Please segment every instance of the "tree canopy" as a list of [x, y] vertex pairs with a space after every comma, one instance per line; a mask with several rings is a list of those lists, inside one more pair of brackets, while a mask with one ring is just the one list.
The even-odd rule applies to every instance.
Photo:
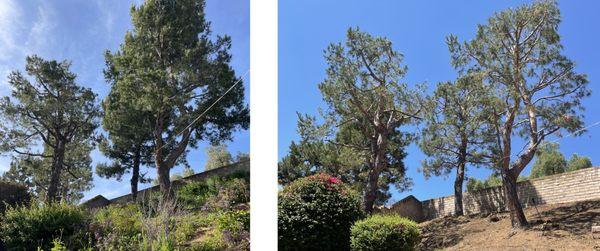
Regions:
[[[460, 44], [456, 36], [448, 36], [448, 43], [452, 58], [453, 65], [463, 73], [481, 75], [491, 90], [491, 96], [496, 97], [496, 101], [489, 103], [490, 115], [487, 120], [490, 128], [494, 128], [497, 136], [496, 147], [499, 151], [497, 162], [504, 186], [504, 190], [513, 225], [519, 227], [528, 224], [518, 199], [516, 184], [517, 177], [533, 158], [539, 145], [547, 136], [557, 132], [564, 131], [578, 135], [583, 127], [582, 98], [589, 96], [587, 76], [575, 71], [575, 63], [562, 53], [563, 49], [558, 31], [561, 20], [560, 12], [555, 1], [539, 1], [496, 13], [484, 24], [478, 26], [475, 38]], [[511, 156], [515, 136], [524, 139], [526, 144], [515, 159]]]
[[420, 170], [427, 178], [433, 175], [438, 176], [442, 175], [447, 176], [452, 170], [456, 169], [456, 176], [454, 185], [455, 195], [455, 212], [458, 216], [463, 214], [462, 197], [463, 183], [467, 165], [478, 166], [489, 166], [494, 137], [491, 129], [484, 122], [488, 112], [484, 104], [490, 102], [489, 94], [481, 79], [473, 75], [466, 75], [453, 82], [439, 83], [424, 114], [424, 126], [421, 132], [419, 146], [428, 158], [422, 161], [422, 166]]
[[205, 149], [208, 158], [207, 159], [204, 169], [206, 171], [225, 166], [233, 163], [233, 158], [231, 154], [227, 149], [227, 145], [213, 145], [215, 146], [210, 146]]
[[171, 193], [169, 175], [170, 169], [185, 160], [184, 156], [189, 147], [196, 147], [199, 141], [208, 141], [215, 143], [230, 139], [233, 131], [239, 129], [247, 129], [249, 122], [248, 108], [244, 103], [244, 89], [230, 65], [231, 56], [229, 52], [232, 40], [227, 36], [216, 36], [215, 40], [210, 30], [210, 24], [205, 18], [204, 1], [194, 0], [171, 1], [167, 0], [149, 0], [131, 10], [133, 29], [125, 34], [125, 40], [118, 51], [110, 54], [111, 68], [119, 76], [111, 87], [119, 94], [117, 103], [130, 103], [133, 110], [152, 116], [151, 127], [154, 160], [162, 193], [166, 196]]
[[346, 43], [331, 43], [325, 51], [325, 59], [328, 65], [325, 78], [319, 85], [319, 89], [328, 108], [321, 113], [324, 118], [325, 124], [309, 130], [324, 130], [322, 141], [330, 142], [337, 147], [346, 148], [356, 152], [363, 165], [358, 167], [360, 171], [356, 174], [363, 182], [363, 201], [365, 210], [371, 213], [381, 187], [380, 179], [385, 185], [396, 184], [403, 189], [405, 168], [403, 161], [406, 154], [404, 149], [413, 139], [412, 134], [402, 131], [400, 127], [415, 122], [421, 110], [421, 94], [417, 91], [409, 89], [403, 78], [407, 70], [402, 63], [403, 55], [394, 50], [390, 41], [382, 37], [374, 37], [357, 29], [348, 29]]
[[[4, 122], [0, 131], [1, 144], [0, 151], [11, 151], [23, 156], [47, 159], [44, 165], [32, 165], [40, 168], [49, 167], [49, 172], [42, 172], [48, 180], [45, 194], [48, 201], [53, 201], [57, 199], [60, 191], [62, 172], [69, 171], [73, 172], [79, 168], [71, 166], [77, 163], [70, 163], [70, 158], [85, 159], [90, 150], [87, 142], [94, 137], [94, 131], [98, 125], [97, 119], [100, 115], [100, 111], [95, 102], [96, 95], [91, 89], [82, 87], [75, 82], [76, 75], [70, 71], [71, 62], [66, 61], [58, 62], [53, 60], [47, 61], [35, 55], [26, 57], [26, 72], [32, 78], [28, 78], [18, 71], [13, 71], [9, 76], [9, 83], [12, 88], [11, 97], [4, 97], [0, 102], [0, 114]], [[68, 156], [69, 152], [75, 156]]]

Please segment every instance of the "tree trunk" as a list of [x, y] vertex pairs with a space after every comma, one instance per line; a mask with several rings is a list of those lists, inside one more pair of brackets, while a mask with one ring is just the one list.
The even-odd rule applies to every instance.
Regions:
[[172, 198], [173, 192], [171, 188], [170, 174], [170, 167], [163, 162], [161, 163], [156, 163], [157, 168], [158, 180], [160, 191], [162, 195], [163, 200], [165, 201], [171, 198]]
[[378, 186], [379, 171], [378, 171], [374, 168], [372, 168], [369, 173], [367, 187], [366, 187], [363, 201], [364, 205], [364, 211], [370, 214], [372, 213], [376, 198], [377, 194]]
[[373, 212], [373, 209], [377, 195], [377, 192], [379, 188], [378, 181], [381, 171], [384, 170], [387, 163], [386, 156], [385, 157], [387, 144], [384, 134], [379, 134], [376, 141], [372, 145], [373, 162], [372, 162], [368, 177], [367, 185], [363, 200], [364, 206], [364, 211], [370, 214]]
[[454, 184], [455, 204], [455, 215], [458, 216], [464, 215], [463, 206], [463, 190], [462, 192], [464, 177], [465, 162], [463, 160], [457, 167], [457, 173]]
[[132, 201], [137, 201], [137, 196], [139, 179], [140, 161], [141, 157], [140, 154], [140, 150], [138, 149], [135, 154], [134, 156], [132, 172], [132, 176], [130, 181], [131, 185]]
[[52, 163], [52, 167], [50, 177], [50, 183], [46, 195], [46, 201], [50, 203], [55, 202], [58, 196], [58, 191], [60, 179], [61, 172], [64, 166], [65, 144], [64, 142], [59, 140], [57, 143], [56, 147], [53, 152]]
[[511, 219], [511, 223], [513, 227], [520, 228], [527, 227], [528, 223], [523, 211], [521, 204], [518, 197], [517, 188], [516, 176], [511, 174], [509, 170], [505, 170], [503, 169], [501, 173], [503, 184], [503, 189], [505, 197], [505, 202], [507, 206], [510, 211]]
[[461, 133], [461, 144], [459, 150], [460, 155], [458, 157], [457, 174], [455, 180], [454, 186], [455, 194], [455, 215], [458, 216], [464, 215], [463, 204], [463, 191], [462, 193], [464, 179], [465, 167], [467, 160], [467, 156], [468, 138], [465, 133]]

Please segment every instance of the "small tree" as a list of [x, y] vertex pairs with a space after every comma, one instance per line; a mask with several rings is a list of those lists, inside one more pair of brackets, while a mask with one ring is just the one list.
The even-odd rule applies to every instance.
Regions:
[[127, 67], [118, 58], [107, 52], [105, 55], [106, 65], [104, 72], [105, 78], [113, 88], [105, 98], [102, 103], [104, 114], [102, 122], [103, 129], [108, 133], [108, 137], [102, 137], [100, 141], [100, 151], [112, 161], [112, 163], [101, 163], [96, 168], [96, 172], [100, 177], [121, 179], [122, 175], [126, 173], [131, 172], [130, 184], [131, 188], [132, 199], [136, 201], [138, 188], [138, 183], [145, 183], [150, 181], [139, 172], [142, 165], [149, 166], [153, 166], [152, 155], [152, 129], [154, 118], [150, 112], [137, 110], [131, 99], [127, 99], [128, 93], [121, 93], [122, 89], [118, 88], [119, 81], [126, 81], [127, 76], [124, 72], [119, 70]]
[[231, 154], [227, 149], [227, 146], [223, 145], [213, 145], [215, 146], [210, 146], [205, 149], [208, 158], [207, 159], [204, 169], [206, 171], [232, 164], [233, 162], [233, 158]]
[[[9, 76], [9, 83], [12, 87], [12, 99], [6, 96], [0, 103], [0, 110], [4, 123], [0, 131], [1, 145], [0, 150], [7, 151], [13, 151], [20, 155], [41, 158], [50, 160], [50, 170], [47, 174], [49, 179], [45, 194], [46, 200], [52, 202], [58, 198], [62, 173], [70, 167], [66, 163], [66, 153], [73, 143], [87, 141], [93, 137], [94, 130], [98, 127], [97, 118], [101, 114], [95, 102], [96, 96], [91, 89], [82, 87], [75, 83], [76, 75], [70, 71], [70, 63], [66, 61], [61, 62], [44, 60], [37, 56], [28, 56], [26, 60], [26, 72], [34, 79], [33, 83], [18, 71], [12, 72]], [[44, 151], [40, 153], [32, 152], [30, 148], [36, 145], [45, 147]]]
[[422, 162], [421, 170], [427, 178], [433, 175], [447, 175], [456, 168], [456, 176], [454, 184], [455, 204], [455, 215], [463, 215], [462, 191], [466, 168], [468, 164], [479, 166], [489, 164], [489, 160], [483, 156], [490, 156], [490, 149], [493, 138], [490, 130], [484, 122], [487, 112], [481, 104], [489, 102], [488, 94], [481, 80], [473, 76], [465, 76], [460, 78], [454, 83], [442, 83], [438, 85], [424, 119], [425, 125], [419, 145], [428, 158]]
[[592, 167], [592, 163], [589, 157], [582, 156], [576, 155], [578, 154], [573, 154], [569, 160], [568, 164], [567, 165], [567, 170], [569, 171], [573, 171]]
[[[554, 1], [541, 1], [496, 13], [483, 25], [479, 25], [475, 39], [461, 44], [455, 36], [449, 36], [448, 42], [454, 66], [464, 72], [482, 75], [491, 89], [491, 95], [497, 99], [489, 104], [489, 127], [494, 129], [498, 154], [496, 160], [502, 180], [506, 203], [510, 211], [513, 226], [520, 227], [527, 225], [527, 221], [518, 198], [516, 182], [520, 173], [534, 157], [540, 143], [549, 135], [564, 130], [571, 133], [580, 134], [583, 127], [581, 99], [590, 95], [586, 76], [575, 72], [573, 62], [562, 54], [562, 47], [557, 29], [561, 19], [559, 9]], [[514, 160], [512, 148], [514, 144], [513, 136], [522, 137], [528, 143]]]
[[567, 170], [567, 162], [563, 154], [558, 150], [559, 146], [557, 143], [545, 142], [540, 145], [538, 150], [536, 153], [536, 160], [531, 170], [530, 177], [535, 178], [562, 173]]
[[132, 108], [135, 112], [148, 113], [152, 117], [151, 126], [154, 161], [161, 193], [166, 197], [171, 196], [170, 170], [177, 164], [185, 161], [185, 155], [189, 146], [196, 147], [199, 141], [207, 140], [214, 144], [230, 139], [233, 131], [240, 128], [247, 129], [249, 122], [248, 109], [244, 103], [244, 90], [230, 65], [231, 56], [229, 52], [231, 40], [228, 36], [211, 39], [210, 24], [205, 18], [204, 1], [198, 0], [147, 0], [141, 5], [131, 9], [133, 29], [125, 35], [125, 40], [118, 51], [110, 55], [116, 72], [120, 76], [112, 87], [120, 94], [118, 103], [132, 103]]

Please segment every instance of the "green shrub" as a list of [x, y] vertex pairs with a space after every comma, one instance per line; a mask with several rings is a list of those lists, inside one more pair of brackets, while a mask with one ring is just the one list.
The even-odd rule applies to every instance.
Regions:
[[279, 194], [278, 214], [279, 250], [349, 250], [350, 228], [354, 222], [362, 217], [361, 201], [357, 193], [333, 177], [325, 174], [317, 174], [294, 181], [285, 187]]
[[30, 201], [31, 197], [26, 186], [10, 182], [2, 181], [0, 179], [0, 215], [6, 210], [6, 205], [13, 206], [23, 205], [27, 205]]
[[91, 237], [87, 232], [88, 216], [85, 211], [76, 206], [59, 203], [48, 204], [34, 203], [30, 207], [22, 206], [8, 209], [0, 225], [0, 236], [8, 250], [35, 250], [39, 247], [45, 250], [49, 250], [53, 245], [53, 241], [58, 238], [70, 249], [77, 250], [90, 245]]
[[408, 219], [394, 215], [374, 215], [370, 217], [356, 222], [351, 229], [351, 250], [372, 250], [376, 251], [381, 250], [414, 250], [419, 241], [420, 232], [416, 223]]
[[188, 183], [177, 191], [177, 196], [178, 200], [185, 208], [192, 209], [196, 209], [203, 208], [212, 210], [221, 209], [230, 209], [231, 206], [241, 203], [246, 203], [250, 200], [248, 181], [244, 178], [240, 178], [238, 174], [222, 178], [215, 176], [204, 181]]
[[201, 241], [195, 242], [191, 245], [191, 250], [198, 251], [218, 251], [227, 249], [227, 245], [224, 239], [222, 232], [217, 229], [212, 229], [206, 232], [205, 232], [203, 237]]
[[91, 228], [96, 239], [96, 246], [103, 250], [134, 250], [141, 240], [142, 228], [141, 221], [142, 215], [136, 204], [132, 204], [124, 206], [111, 206], [100, 209], [96, 212]]
[[211, 186], [206, 182], [193, 182], [187, 184], [178, 190], [177, 191], [177, 197], [180, 202], [187, 208], [202, 208], [206, 203], [209, 197], [217, 195], [218, 191], [215, 186]]

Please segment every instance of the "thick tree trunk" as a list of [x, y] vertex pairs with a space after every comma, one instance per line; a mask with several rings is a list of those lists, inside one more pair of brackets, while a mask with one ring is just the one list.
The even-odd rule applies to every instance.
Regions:
[[521, 204], [518, 197], [517, 187], [516, 176], [511, 174], [510, 170], [502, 170], [501, 174], [503, 183], [503, 189], [505, 197], [505, 202], [507, 206], [510, 211], [511, 219], [511, 223], [513, 227], [520, 228], [527, 227], [528, 223], [523, 211]]
[[367, 186], [365, 190], [364, 198], [363, 199], [364, 207], [364, 211], [370, 214], [372, 213], [375, 202], [377, 195], [378, 185], [379, 171], [378, 171], [374, 168], [372, 168], [369, 173]]
[[367, 186], [365, 192], [363, 201], [364, 207], [364, 211], [370, 214], [373, 212], [378, 190], [379, 190], [378, 181], [381, 171], [385, 169], [387, 162], [385, 154], [386, 154], [387, 143], [384, 134], [379, 134], [376, 141], [372, 143], [372, 147], [373, 161], [370, 168], [368, 176]]
[[51, 203], [56, 201], [58, 197], [58, 191], [60, 179], [61, 172], [64, 166], [65, 144], [64, 142], [59, 140], [57, 143], [56, 147], [53, 152], [52, 163], [50, 178], [50, 183], [46, 195], [46, 201]]
[[166, 165], [167, 164], [163, 162], [161, 163], [156, 163], [157, 168], [158, 180], [160, 191], [162, 195], [163, 200], [169, 200], [167, 199], [173, 198], [173, 192], [171, 188], [170, 173], [170, 167]]
[[132, 200], [135, 202], [137, 200], [137, 196], [139, 179], [140, 162], [141, 158], [139, 149], [137, 150], [134, 156], [132, 172], [132, 176], [130, 182], [131, 186]]
[[455, 215], [458, 216], [464, 215], [463, 204], [463, 190], [462, 192], [463, 187], [464, 175], [465, 163], [463, 160], [457, 167], [457, 172], [454, 184], [455, 204]]

